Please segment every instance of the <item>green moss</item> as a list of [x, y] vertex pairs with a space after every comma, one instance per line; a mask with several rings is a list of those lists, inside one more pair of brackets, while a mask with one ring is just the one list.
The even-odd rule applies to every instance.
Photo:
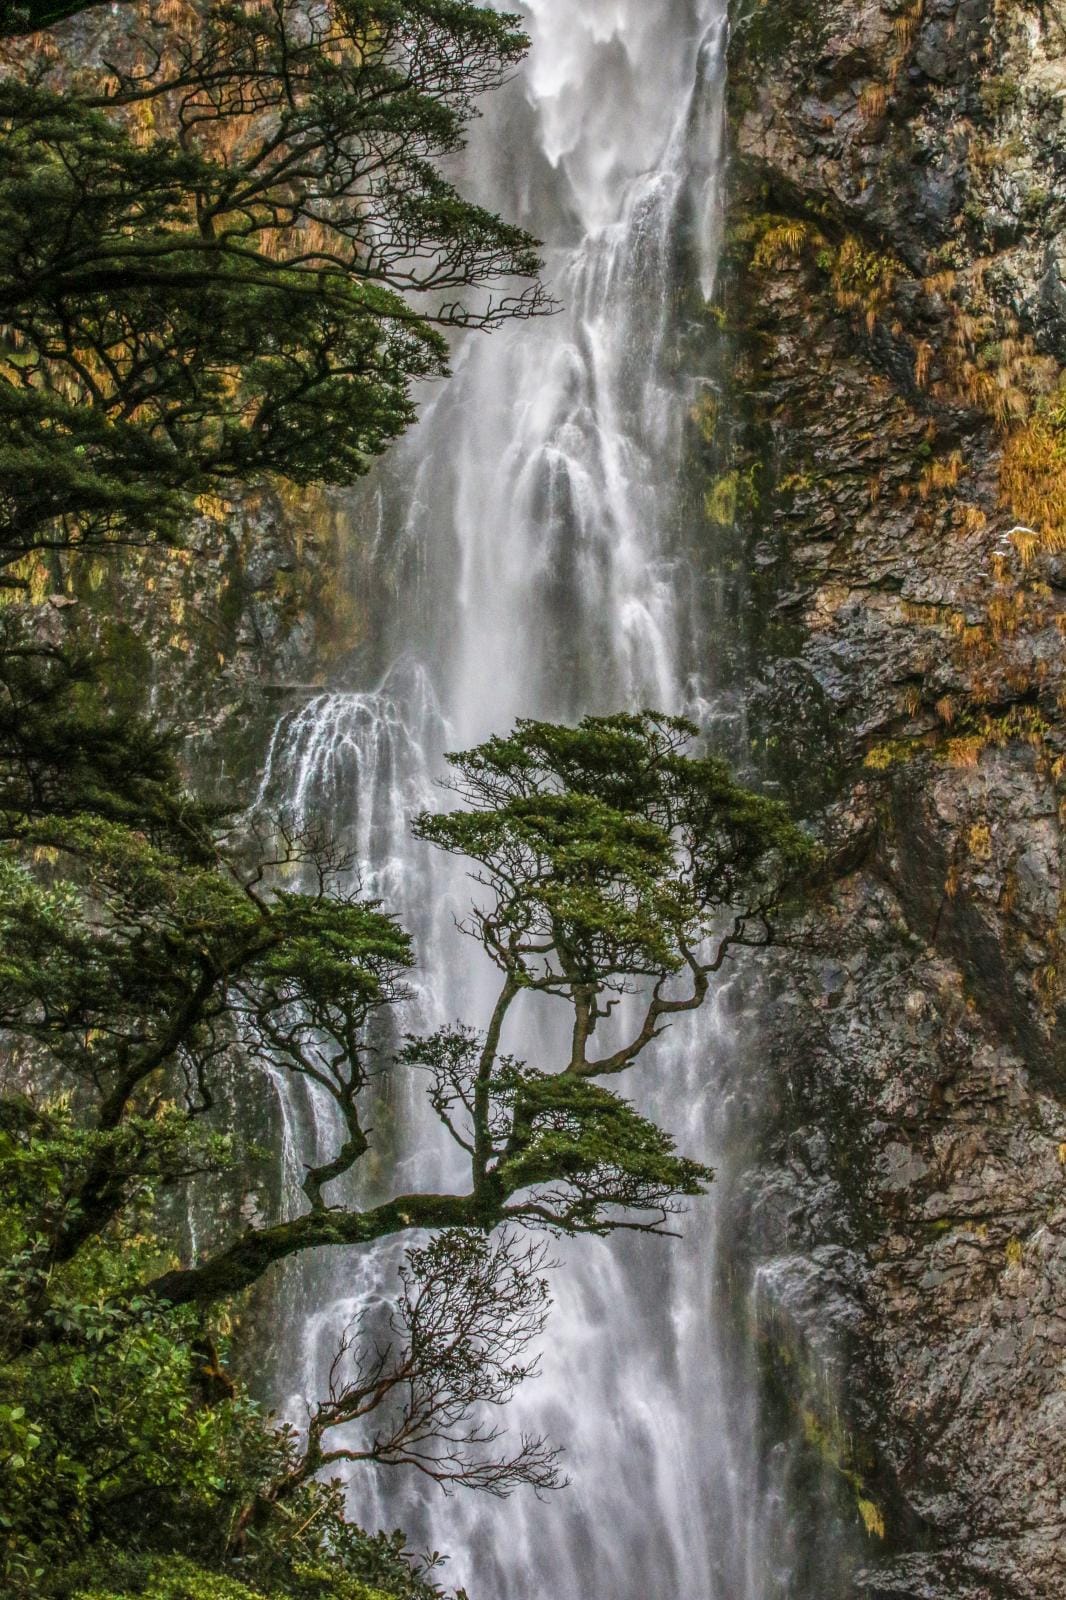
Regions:
[[999, 114], [1017, 104], [1021, 96], [1021, 89], [1016, 81], [1005, 75], [987, 80], [980, 86], [979, 95], [985, 113], [991, 116]]
[[753, 65], [765, 67], [781, 59], [794, 43], [800, 40], [814, 46], [823, 35], [825, 26], [820, 17], [821, 8], [811, 0], [741, 0], [734, 8], [733, 25], [735, 42]]
[[813, 487], [816, 481], [812, 475], [806, 472], [793, 472], [782, 478], [776, 487], [779, 493], [791, 495], [807, 491]]
[[886, 1527], [883, 1514], [875, 1502], [860, 1496], [857, 1500], [857, 1507], [867, 1534], [882, 1541], [886, 1536]]
[[709, 521], [719, 526], [729, 526], [735, 521], [737, 509], [738, 497], [737, 488], [738, 474], [734, 471], [719, 476], [705, 495], [704, 502], [705, 515]]
[[884, 772], [914, 759], [915, 749], [912, 742], [903, 740], [892, 740], [873, 745], [867, 752], [863, 764], [868, 771]]
[[824, 1463], [851, 1479], [855, 1477], [848, 1465], [850, 1457], [850, 1446], [839, 1419], [835, 1413], [819, 1414], [808, 1407], [802, 1411], [801, 1418], [805, 1440], [818, 1454]]
[[751, 467], [743, 472], [736, 469], [723, 473], [714, 478], [704, 497], [704, 510], [707, 520], [720, 527], [729, 527], [736, 521], [738, 512], [755, 509], [758, 505], [758, 493], [755, 482], [755, 468]]
[[701, 394], [690, 410], [690, 417], [705, 443], [713, 445], [716, 438], [719, 415], [719, 403], [715, 394], [709, 390]]

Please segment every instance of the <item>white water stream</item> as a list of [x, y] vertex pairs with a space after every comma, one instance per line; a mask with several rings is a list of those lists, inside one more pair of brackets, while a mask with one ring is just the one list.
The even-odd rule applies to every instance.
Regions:
[[[683, 354], [683, 327], [713, 290], [720, 226], [726, 0], [519, 0], [534, 45], [520, 78], [489, 105], [474, 134], [463, 180], [469, 192], [546, 240], [546, 279], [564, 309], [557, 317], [466, 340], [456, 352], [454, 377], [431, 395], [420, 422], [352, 514], [378, 520], [381, 570], [374, 679], [317, 698], [278, 725], [264, 782], [265, 798], [325, 815], [355, 841], [367, 887], [384, 898], [416, 936], [423, 970], [413, 1008], [419, 1024], [485, 1020], [489, 975], [451, 925], [464, 885], [409, 841], [410, 814], [432, 804], [443, 752], [507, 728], [515, 715], [567, 717], [643, 704], [715, 717], [715, 646], [692, 555], [707, 528], [686, 529], [679, 486], [687, 411], [705, 378]], [[760, 1459], [754, 1385], [730, 1281], [725, 1207], [736, 1140], [729, 1069], [733, 1048], [720, 1004], [678, 1030], [625, 1089], [675, 1133], [682, 1150], [719, 1168], [719, 1184], [683, 1219], [684, 1240], [581, 1241], [564, 1250], [540, 1379], [525, 1386], [506, 1422], [548, 1434], [563, 1446], [571, 1487], [543, 1503], [522, 1492], [503, 1504], [472, 1493], [445, 1500], [431, 1484], [368, 1472], [352, 1483], [353, 1511], [367, 1527], [403, 1525], [428, 1545], [452, 1552], [446, 1581], [466, 1584], [475, 1600], [770, 1600], [791, 1592], [788, 1521], [773, 1464]], [[298, 1396], [318, 1393], [341, 1327], [378, 1292], [395, 1247], [353, 1261], [322, 1256], [287, 1273], [276, 1330]], [[395, 1156], [387, 1184], [397, 1190], [461, 1182], [412, 1086], [391, 1108]], [[329, 1121], [311, 1099], [284, 1106], [290, 1142], [329, 1141]], [[531, 1047], [533, 1021], [503, 1047], [521, 1055]]]

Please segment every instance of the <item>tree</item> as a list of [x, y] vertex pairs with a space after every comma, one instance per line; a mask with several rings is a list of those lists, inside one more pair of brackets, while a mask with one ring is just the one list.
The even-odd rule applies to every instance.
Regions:
[[[333, 1067], [313, 1038], [330, 1038], [344, 1063], [335, 1091], [350, 1116], [353, 1161], [361, 1153], [354, 1085], [361, 1084], [362, 1036], [369, 1016], [398, 997], [411, 956], [409, 938], [376, 904], [342, 888], [350, 863], [314, 833], [274, 828], [273, 850], [246, 863], [240, 849], [228, 849], [211, 813], [181, 792], [168, 744], [152, 729], [105, 711], [90, 697], [93, 671], [87, 662], [32, 643], [19, 646], [10, 637], [0, 656], [0, 1007], [0, 1026], [30, 1051], [45, 1075], [75, 1092], [93, 1138], [68, 1165], [65, 1195], [52, 1209], [35, 1247], [48, 1266], [68, 1260], [119, 1216], [145, 1178], [177, 1185], [201, 1170], [184, 1134], [211, 1111], [216, 1067], [249, 1022], [289, 1069], [328, 1079]], [[315, 884], [307, 893], [265, 888], [266, 875], [300, 866]], [[311, 1194], [331, 1173], [311, 1167], [306, 1181]], [[165, 1109], [176, 1094], [181, 1110]]]
[[[573, 1233], [662, 1228], [681, 1197], [698, 1193], [711, 1174], [675, 1152], [671, 1138], [597, 1080], [630, 1069], [675, 1015], [697, 1008], [731, 950], [773, 938], [772, 915], [813, 851], [779, 805], [744, 791], [718, 759], [685, 754], [691, 725], [653, 714], [586, 719], [576, 730], [521, 722], [512, 735], [453, 758], [464, 809], [418, 819], [419, 836], [472, 859], [483, 895], [467, 926], [502, 973], [499, 997], [483, 1035], [463, 1027], [408, 1041], [395, 1070], [427, 1070], [431, 1104], [470, 1164], [465, 1194], [404, 1193], [364, 1210], [336, 1202], [334, 1185], [356, 1169], [372, 1147], [364, 1112], [374, 1073], [366, 1028], [373, 1014], [400, 998], [409, 940], [380, 906], [338, 888], [346, 865], [319, 837], [280, 830], [277, 849], [250, 864], [179, 794], [138, 730], [89, 723], [81, 740], [80, 808], [72, 815], [47, 800], [70, 761], [77, 716], [38, 690], [36, 757], [27, 766], [23, 739], [9, 742], [0, 793], [0, 930], [4, 934], [2, 1024], [77, 1087], [95, 1136], [92, 1159], [71, 1169], [69, 1191], [39, 1246], [49, 1263], [67, 1260], [116, 1218], [144, 1172], [177, 1184], [185, 1174], [158, 1110], [177, 1083], [191, 1123], [211, 1107], [216, 1063], [239, 1040], [248, 1055], [311, 1081], [337, 1105], [343, 1132], [336, 1149], [306, 1167], [304, 1214], [248, 1230], [208, 1258], [156, 1277], [150, 1290], [173, 1303], [209, 1305], [249, 1287], [275, 1262], [319, 1245], [363, 1246], [397, 1231], [535, 1224]], [[523, 990], [571, 1008], [572, 1048], [555, 1073], [531, 1067], [500, 1050], [509, 1010]], [[638, 1013], [627, 1034], [597, 1056], [590, 1051], [598, 1030], [631, 991]], [[271, 875], [299, 864], [315, 879], [304, 893], [271, 885]], [[24, 686], [15, 725], [25, 731], [31, 697]], [[114, 753], [133, 744], [143, 752], [126, 766]]]
[[[484, 893], [466, 926], [501, 972], [500, 993], [483, 1035], [461, 1027], [409, 1042], [401, 1060], [429, 1072], [431, 1102], [447, 1132], [469, 1159], [470, 1185], [465, 1195], [406, 1194], [364, 1211], [316, 1206], [300, 1218], [251, 1231], [201, 1264], [161, 1276], [153, 1288], [175, 1303], [211, 1303], [252, 1283], [274, 1262], [316, 1245], [363, 1244], [406, 1228], [494, 1227], [522, 1222], [571, 1234], [608, 1232], [619, 1226], [659, 1232], [681, 1197], [699, 1194], [711, 1173], [675, 1153], [671, 1138], [596, 1080], [629, 1070], [675, 1016], [699, 1008], [731, 951], [774, 939], [774, 918], [793, 885], [811, 868], [816, 852], [779, 804], [743, 789], [720, 759], [685, 753], [697, 730], [685, 720], [648, 713], [585, 719], [576, 729], [525, 720], [510, 735], [451, 758], [463, 809], [417, 820], [417, 835], [476, 864], [475, 880]], [[552, 1074], [500, 1052], [505, 1023], [518, 994], [529, 991], [568, 1005], [573, 1019], [571, 1054]], [[592, 1037], [628, 995], [637, 1003], [637, 1019], [620, 1042], [590, 1056]]]
[[447, 371], [446, 329], [487, 326], [549, 308], [537, 282], [515, 294], [505, 286], [538, 270], [534, 240], [461, 197], [438, 164], [461, 147], [479, 95], [501, 84], [527, 46], [513, 18], [462, 0], [296, 0], [266, 7], [242, 0], [194, 12], [188, 28], [137, 24], [106, 70], [79, 73], [73, 89], [44, 58], [29, 76], [0, 79], [0, 556], [10, 569], [31, 552], [181, 539], [193, 496], [228, 492], [270, 473], [298, 482], [351, 483], [414, 416], [411, 383]]
[[[50, 1275], [56, 1321], [51, 1338], [27, 1351], [20, 1336], [24, 1318], [39, 1289], [34, 1233], [51, 1206], [62, 1202], [68, 1164], [87, 1135], [67, 1106], [37, 1116], [10, 1098], [0, 1106], [0, 1421], [0, 1587], [13, 1600], [264, 1600], [441, 1600], [430, 1564], [412, 1560], [400, 1536], [369, 1535], [346, 1517], [341, 1490], [301, 1472], [308, 1448], [291, 1427], [280, 1427], [221, 1372], [216, 1346], [191, 1308], [176, 1310], [134, 1292], [162, 1248], [150, 1231], [155, 1196], [145, 1190], [111, 1230]], [[413, 1262], [407, 1267], [415, 1326], [422, 1315]], [[441, 1263], [451, 1247], [438, 1240]]]
[[[531, 1485], [541, 1492], [561, 1486], [555, 1451], [542, 1437], [523, 1436], [516, 1454], [487, 1453], [500, 1437], [499, 1426], [481, 1421], [486, 1407], [504, 1407], [519, 1385], [536, 1374], [537, 1362], [524, 1354], [543, 1329], [550, 1305], [544, 1246], [521, 1243], [511, 1231], [494, 1236], [451, 1230], [408, 1252], [400, 1272], [403, 1294], [389, 1321], [386, 1340], [370, 1341], [362, 1319], [345, 1333], [331, 1367], [328, 1398], [311, 1407], [305, 1445], [285, 1475], [269, 1488], [267, 1498], [275, 1504], [287, 1499], [327, 1466], [364, 1463], [413, 1467], [449, 1491], [458, 1484], [506, 1498], [518, 1485]], [[344, 1428], [344, 1442], [331, 1443], [331, 1435]]]
[[[778, 805], [746, 792], [716, 758], [689, 754], [690, 724], [654, 714], [587, 719], [575, 729], [523, 721], [510, 735], [451, 758], [461, 808], [417, 820], [419, 836], [470, 861], [477, 895], [466, 927], [501, 973], [499, 996], [482, 1033], [461, 1025], [405, 1042], [390, 1066], [374, 1019], [401, 999], [411, 945], [386, 910], [342, 885], [350, 866], [322, 837], [278, 824], [240, 832], [182, 793], [167, 744], [155, 730], [109, 713], [93, 694], [93, 663], [21, 637], [9, 623], [0, 665], [0, 1024], [49, 1093], [0, 1097], [0, 1198], [6, 1254], [0, 1347], [0, 1424], [22, 1485], [8, 1565], [75, 1558], [136, 1514], [144, 1556], [178, 1550], [228, 1572], [234, 1560], [282, 1563], [277, 1595], [303, 1594], [276, 1548], [293, 1507], [366, 1556], [316, 1475], [342, 1462], [414, 1467], [440, 1482], [504, 1493], [523, 1483], [545, 1491], [560, 1482], [551, 1445], [535, 1436], [502, 1450], [490, 1417], [535, 1366], [523, 1354], [546, 1313], [543, 1251], [513, 1234], [516, 1224], [575, 1235], [633, 1228], [656, 1233], [712, 1176], [606, 1084], [649, 1054], [669, 1019], [702, 1003], [711, 976], [736, 949], [774, 938], [774, 918], [815, 853]], [[409, 1248], [389, 1328], [361, 1324], [341, 1345], [328, 1393], [312, 1406], [306, 1437], [271, 1429], [229, 1390], [213, 1353], [212, 1318], [276, 1262], [320, 1245], [356, 1247], [419, 1229], [436, 1235]], [[250, 1158], [215, 1102], [223, 1060], [254, 1098], [265, 1067], [309, 1080], [338, 1107], [337, 1146], [307, 1160], [302, 1214], [254, 1226], [187, 1266], [167, 1266], [149, 1232], [158, 1198]], [[408, 1193], [360, 1210], [340, 1187], [373, 1149], [366, 1107], [385, 1071], [424, 1073], [432, 1107], [469, 1162], [469, 1184], [461, 1194]], [[553, 1069], [520, 1062], [504, 1049], [510, 1009], [520, 992], [570, 1013], [572, 1041]], [[361, 1596], [335, 1584], [306, 1592], [314, 1600]], [[86, 1385], [95, 1395], [89, 1420], [77, 1412]], [[305, 874], [300, 891], [286, 885], [292, 867]]]

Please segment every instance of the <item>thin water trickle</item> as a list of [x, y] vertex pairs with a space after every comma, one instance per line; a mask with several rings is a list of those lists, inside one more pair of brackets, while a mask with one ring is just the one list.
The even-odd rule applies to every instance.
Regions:
[[[281, 722], [271, 747], [261, 799], [327, 815], [354, 844], [365, 885], [386, 898], [415, 935], [426, 972], [410, 1006], [415, 1025], [484, 1020], [487, 990], [474, 947], [452, 927], [464, 884], [411, 842], [406, 825], [432, 798], [443, 750], [506, 728], [516, 715], [564, 717], [641, 705], [715, 713], [715, 651], [692, 560], [699, 529], [685, 528], [681, 480], [685, 419], [701, 374], [682, 355], [682, 330], [713, 290], [720, 235], [726, 0], [517, 0], [533, 42], [523, 75], [488, 106], [470, 144], [466, 182], [472, 193], [545, 239], [546, 276], [563, 309], [559, 316], [463, 343], [453, 373], [375, 483], [377, 553], [392, 582], [377, 645], [386, 669], [379, 683], [322, 695]], [[681, 1148], [719, 1168], [717, 1190], [686, 1216], [682, 1242], [615, 1238], [565, 1248], [541, 1377], [521, 1391], [508, 1426], [551, 1434], [565, 1449], [571, 1488], [543, 1504], [522, 1493], [503, 1504], [470, 1494], [445, 1501], [432, 1485], [371, 1472], [352, 1482], [353, 1510], [368, 1527], [404, 1525], [422, 1545], [452, 1552], [448, 1578], [487, 1600], [766, 1600], [789, 1593], [784, 1508], [757, 1450], [755, 1388], [729, 1285], [725, 1202], [737, 1149], [725, 998], [672, 1035], [626, 1089], [677, 1136]], [[319, 1392], [341, 1329], [380, 1287], [397, 1245], [350, 1263], [324, 1257], [294, 1269], [278, 1328], [297, 1396]], [[395, 1187], [461, 1182], [412, 1084], [392, 1108]], [[328, 1112], [310, 1101], [289, 1110], [311, 1143], [328, 1135]], [[504, 1047], [521, 1055], [540, 1040], [529, 1012]]]

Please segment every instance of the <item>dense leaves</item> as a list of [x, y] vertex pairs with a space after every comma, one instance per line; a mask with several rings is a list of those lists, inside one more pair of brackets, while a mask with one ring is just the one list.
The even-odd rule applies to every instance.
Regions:
[[651, 1222], [625, 1224], [653, 1229], [679, 1208], [680, 1197], [700, 1195], [713, 1174], [705, 1166], [676, 1155], [673, 1139], [616, 1094], [570, 1072], [541, 1073], [510, 1057], [492, 1057], [486, 1079], [486, 1038], [471, 1031], [444, 1029], [429, 1037], [409, 1039], [401, 1060], [431, 1073], [431, 1102], [453, 1139], [473, 1157], [474, 1189], [489, 1223], [504, 1213], [509, 1218], [566, 1232], [608, 1233], [622, 1222], [618, 1212], [653, 1214]]
[[[183, 795], [165, 741], [97, 708], [83, 716], [79, 710], [83, 675], [54, 653], [14, 653], [6, 662], [8, 693], [0, 728], [0, 1023], [9, 1033], [9, 1048], [24, 1047], [52, 1079], [77, 1093], [94, 1141], [68, 1171], [68, 1191], [39, 1245], [49, 1259], [67, 1259], [118, 1214], [143, 1174], [161, 1175], [159, 1106], [175, 1097], [192, 1125], [213, 1106], [219, 1061], [239, 1042], [283, 1070], [323, 1075], [337, 1070], [361, 1087], [359, 1039], [370, 1014], [395, 1000], [411, 957], [409, 940], [388, 914], [342, 886], [348, 863], [312, 833], [275, 831], [272, 851], [243, 864], [241, 849], [228, 848], [209, 813]], [[265, 875], [285, 868], [311, 869], [312, 887], [303, 892], [265, 886]], [[171, 1178], [200, 1171], [198, 1158], [185, 1168], [180, 1148], [166, 1157]]]
[[500, 83], [526, 46], [511, 18], [457, 0], [293, 0], [266, 8], [247, 1], [190, 11], [188, 26], [165, 29], [133, 12], [128, 38], [106, 71], [83, 73], [77, 94], [43, 62], [33, 81], [0, 79], [0, 552], [11, 565], [32, 551], [180, 538], [192, 496], [278, 473], [296, 482], [350, 483], [413, 418], [412, 382], [447, 370], [442, 327], [491, 325], [545, 308], [537, 285], [515, 297], [502, 286], [537, 271], [533, 240], [465, 199], [441, 176], [437, 163], [460, 147], [478, 94]]
[[681, 970], [690, 951], [712, 933], [725, 912], [746, 926], [764, 921], [780, 902], [782, 887], [811, 862], [811, 847], [780, 805], [741, 788], [723, 760], [686, 753], [698, 730], [684, 720], [647, 713], [587, 719], [577, 728], [522, 721], [512, 734], [451, 758], [457, 774], [454, 784], [468, 810], [418, 819], [419, 836], [481, 864], [491, 907], [478, 913], [478, 928], [505, 967], [525, 956], [553, 955], [559, 972], [534, 980], [567, 989], [582, 981], [621, 987], [627, 978]]
[[[13, 1115], [8, 1106], [0, 1132], [0, 1237], [3, 1247], [0, 1356], [0, 1580], [4, 1594], [26, 1600], [111, 1600], [126, 1595], [168, 1600], [431, 1600], [440, 1591], [408, 1556], [401, 1537], [369, 1536], [345, 1519], [341, 1495], [300, 1470], [306, 1455], [293, 1430], [276, 1426], [222, 1371], [215, 1346], [196, 1316], [137, 1294], [137, 1282], [151, 1273], [159, 1248], [143, 1225], [152, 1210], [152, 1190], [146, 1187], [107, 1240], [96, 1238], [65, 1266], [49, 1268], [47, 1286], [38, 1265], [35, 1231], [51, 1205], [61, 1203], [68, 1164], [91, 1160], [84, 1135], [67, 1109]], [[19, 1335], [48, 1288], [53, 1336], [27, 1350]], [[248, 1523], [247, 1507], [271, 1504], [284, 1486], [286, 1511]]]
[[[575, 1009], [571, 1072], [600, 1073], [625, 1069], [658, 1032], [663, 1018], [703, 1003], [709, 977], [737, 946], [765, 944], [773, 938], [775, 916], [813, 865], [817, 852], [780, 804], [744, 789], [721, 759], [687, 751], [698, 730], [685, 720], [646, 713], [586, 719], [575, 728], [522, 720], [511, 734], [450, 758], [462, 810], [417, 819], [418, 836], [477, 863], [476, 881], [484, 890], [468, 926], [506, 976], [507, 1005], [521, 988], [567, 999]], [[641, 980], [653, 980], [652, 998], [630, 1043], [589, 1060], [590, 1037]], [[680, 974], [690, 991], [678, 995], [668, 981]]]

